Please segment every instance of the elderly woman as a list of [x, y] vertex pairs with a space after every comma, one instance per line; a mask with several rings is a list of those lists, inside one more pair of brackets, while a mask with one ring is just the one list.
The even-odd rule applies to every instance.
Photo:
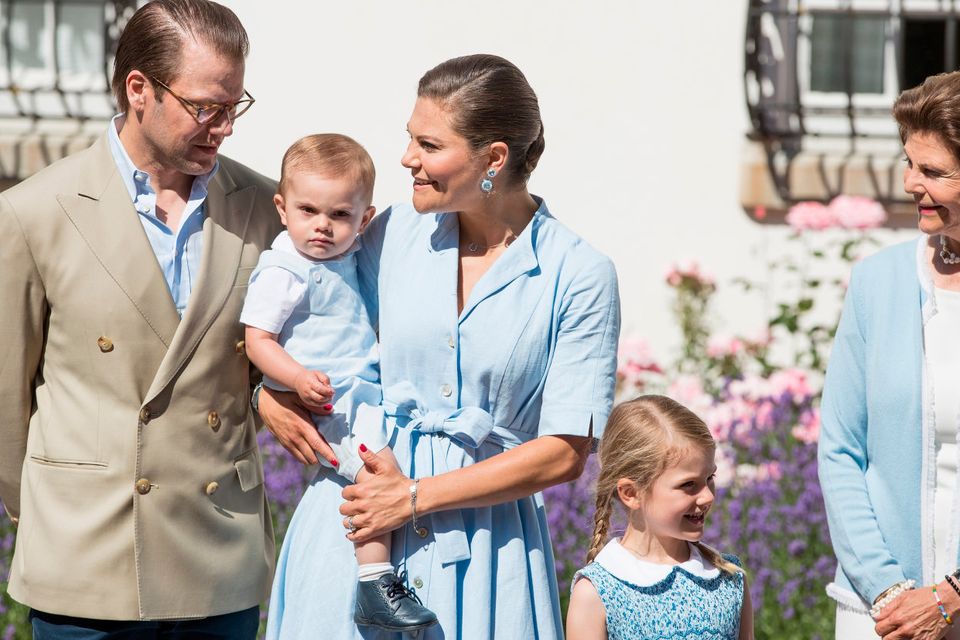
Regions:
[[838, 602], [836, 638], [846, 640], [865, 638], [960, 638], [953, 625], [960, 610], [960, 561], [957, 542], [960, 535], [960, 493], [957, 489], [958, 431], [960, 424], [960, 216], [960, 72], [930, 77], [920, 86], [902, 93], [893, 108], [905, 151], [904, 188], [916, 201], [920, 238], [879, 252], [854, 267], [825, 383], [820, 448], [820, 472], [834, 548], [840, 567], [828, 591]]
[[[402, 471], [360, 447], [372, 479], [341, 491], [335, 474], [323, 469], [300, 503], [283, 546], [271, 604], [268, 636], [276, 638], [355, 638], [359, 633], [352, 619], [356, 570], [348, 540], [360, 541], [393, 530], [393, 560], [408, 573], [408, 585], [441, 622], [423, 632], [423, 638], [521, 640], [562, 637], [557, 583], [541, 489], [578, 477], [594, 438], [600, 436], [612, 403], [619, 318], [616, 276], [611, 262], [562, 225], [525, 186], [545, 146], [537, 99], [520, 70], [503, 58], [479, 54], [445, 62], [424, 74], [407, 128], [411, 139], [401, 162], [412, 174], [412, 205], [395, 206], [375, 218], [363, 235], [359, 259], [361, 284], [380, 337], [383, 398], [393, 448]], [[277, 437], [300, 455], [317, 432], [291, 409], [290, 399], [264, 393], [259, 409]]]

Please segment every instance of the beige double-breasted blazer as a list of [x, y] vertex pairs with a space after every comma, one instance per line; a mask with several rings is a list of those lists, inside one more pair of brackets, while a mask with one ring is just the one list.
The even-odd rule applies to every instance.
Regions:
[[250, 401], [250, 374], [239, 317], [249, 276], [259, 256], [281, 227], [272, 200], [275, 183], [222, 156], [206, 201], [201, 268], [183, 318], [179, 317], [154, 254], [103, 135], [91, 148], [61, 160], [0, 196], [0, 498], [11, 515], [19, 520], [9, 593], [16, 600], [43, 611], [88, 618], [128, 620], [201, 617], [243, 610], [268, 596], [274, 560], [274, 542]]

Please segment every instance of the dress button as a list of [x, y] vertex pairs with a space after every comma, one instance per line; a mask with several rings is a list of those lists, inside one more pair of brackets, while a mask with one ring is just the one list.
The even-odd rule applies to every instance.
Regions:
[[313, 275], [314, 281], [319, 284], [322, 280], [322, 275], [318, 269]]
[[148, 423], [151, 418], [151, 412], [149, 406], [145, 406], [140, 410], [139, 415], [140, 421], [144, 424]]
[[149, 493], [151, 489], [151, 484], [149, 480], [145, 478], [141, 478], [135, 482], [136, 491], [141, 495], [145, 495]]
[[98, 346], [102, 352], [106, 353], [112, 351], [114, 347], [113, 343], [111, 339], [105, 336], [100, 336], [97, 341]]
[[208, 496], [212, 496], [219, 488], [219, 484], [216, 481], [212, 481], [207, 484], [205, 488], [205, 492]]
[[214, 432], [218, 431], [221, 425], [221, 419], [216, 411], [210, 411], [208, 414], [208, 425]]
[[445, 384], [440, 387], [440, 392], [443, 397], [450, 397], [452, 394], [452, 389], [449, 384]]
[[418, 577], [416, 578], [415, 578], [413, 582], [415, 587], [419, 589], [423, 587], [424, 583], [422, 579]]
[[245, 340], [241, 340], [236, 343], [235, 347], [235, 351], [237, 354], [241, 354], [241, 355], [245, 353]]
[[456, 344], [454, 339], [452, 335], [448, 337], [448, 346], [451, 348], [455, 348]]

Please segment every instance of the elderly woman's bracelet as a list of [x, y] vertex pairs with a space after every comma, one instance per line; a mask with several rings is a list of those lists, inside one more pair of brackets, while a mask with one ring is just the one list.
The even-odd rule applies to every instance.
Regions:
[[941, 598], [937, 591], [936, 586], [932, 586], [932, 592], [934, 597], [938, 608], [940, 613], [944, 619], [949, 625], [954, 625], [951, 617], [947, 612], [944, 606]]
[[883, 608], [894, 600], [904, 592], [914, 588], [915, 580], [906, 580], [892, 585], [878, 596], [870, 610], [871, 617], [876, 617]]
[[416, 507], [418, 486], [421, 479], [416, 479], [409, 487], [411, 505], [412, 519], [412, 526], [417, 535], [422, 538], [426, 538], [428, 534], [428, 530], [426, 528], [419, 525], [418, 521]]

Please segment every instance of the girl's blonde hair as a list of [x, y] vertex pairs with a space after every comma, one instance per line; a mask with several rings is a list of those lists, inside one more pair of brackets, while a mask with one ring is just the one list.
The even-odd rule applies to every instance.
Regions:
[[[612, 411], [601, 439], [599, 451], [600, 469], [596, 491], [596, 506], [592, 544], [586, 560], [591, 563], [606, 542], [613, 508], [618, 498], [617, 483], [622, 477], [632, 480], [641, 492], [647, 492], [662, 473], [680, 459], [688, 445], [713, 450], [716, 444], [706, 425], [696, 414], [672, 399], [658, 395], [645, 395], [619, 405]], [[731, 574], [742, 570], [734, 564], [724, 559], [718, 551], [700, 542], [694, 542], [704, 558], [721, 570]]]

